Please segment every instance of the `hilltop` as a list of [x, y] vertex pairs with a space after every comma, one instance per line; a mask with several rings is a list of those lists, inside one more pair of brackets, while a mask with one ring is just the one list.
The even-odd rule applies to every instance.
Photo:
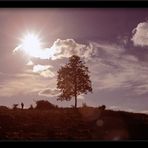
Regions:
[[122, 111], [102, 110], [98, 108], [88, 107], [82, 107], [77, 109], [71, 108], [57, 108], [59, 107], [44, 110], [36, 109], [9, 109], [5, 107], [0, 107], [0, 139], [3, 140], [141, 140], [148, 139], [148, 115], [144, 114], [126, 112]]

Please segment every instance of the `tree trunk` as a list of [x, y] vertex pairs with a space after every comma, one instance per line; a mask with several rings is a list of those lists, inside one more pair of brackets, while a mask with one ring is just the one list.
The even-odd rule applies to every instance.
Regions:
[[77, 108], [77, 70], [75, 68], [75, 74], [74, 79], [75, 83], [74, 81], [75, 85], [74, 95], [75, 97], [75, 108]]
[[75, 108], [77, 108], [77, 85], [76, 76], [75, 78], [75, 93], [74, 91], [75, 95], [74, 93], [75, 97]]
[[75, 108], [77, 108], [77, 94], [75, 94]]

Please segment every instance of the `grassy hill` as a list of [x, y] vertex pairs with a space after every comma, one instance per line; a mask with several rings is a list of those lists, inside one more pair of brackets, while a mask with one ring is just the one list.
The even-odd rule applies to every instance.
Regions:
[[43, 110], [37, 109], [9, 109], [2, 107], [4, 108], [0, 108], [0, 140], [126, 140], [124, 139], [133, 140], [141, 140], [148, 139], [148, 115], [142, 114], [125, 112], [121, 111], [101, 110], [99, 108], [87, 107], [82, 107], [77, 109], [69, 108], [55, 108]]

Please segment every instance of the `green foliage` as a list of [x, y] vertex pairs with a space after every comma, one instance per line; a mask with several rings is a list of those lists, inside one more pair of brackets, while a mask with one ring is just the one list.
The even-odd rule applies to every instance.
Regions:
[[[61, 67], [58, 72], [57, 84], [57, 88], [61, 90], [61, 93], [59, 97], [58, 96], [58, 100], [66, 100], [68, 101], [72, 99], [72, 97], [75, 97], [75, 102], [77, 101], [77, 96], [84, 93], [85, 94], [89, 93], [87, 92], [92, 92], [92, 88], [90, 79], [89, 78], [89, 72], [88, 67], [86, 67], [84, 62], [81, 61], [79, 56], [74, 55], [69, 58], [69, 63], [68, 63], [64, 66]], [[77, 104], [75, 103], [75, 108]]]

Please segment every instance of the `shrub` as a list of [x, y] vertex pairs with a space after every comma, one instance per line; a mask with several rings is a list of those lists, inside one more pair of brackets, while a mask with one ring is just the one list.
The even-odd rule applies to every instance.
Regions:
[[102, 111], [106, 109], [106, 107], [107, 106], [103, 105], [98, 108]]
[[40, 101], [36, 101], [36, 105], [35, 109], [45, 110], [52, 109], [56, 108], [53, 104], [48, 101], [44, 100], [38, 100]]
[[0, 110], [5, 110], [3, 111], [8, 110], [9, 110], [9, 108], [5, 106], [0, 106]]
[[29, 109], [33, 109], [33, 105], [30, 105]]
[[88, 107], [86, 103], [82, 103], [82, 107], [85, 107], [83, 108]]
[[13, 104], [13, 109], [17, 109], [18, 108], [18, 104]]

